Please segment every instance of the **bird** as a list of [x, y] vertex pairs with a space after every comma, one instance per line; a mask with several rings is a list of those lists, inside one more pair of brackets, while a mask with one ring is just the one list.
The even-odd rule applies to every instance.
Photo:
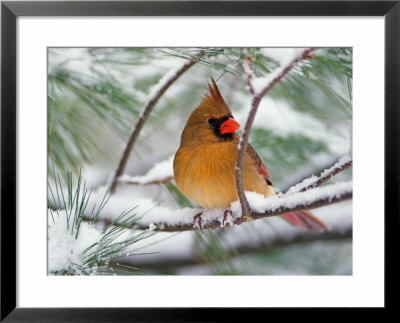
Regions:
[[[238, 146], [239, 136], [236, 132], [240, 127], [239, 123], [235, 120], [230, 109], [226, 103], [215, 81], [211, 77], [211, 84], [208, 82], [208, 91], [199, 104], [190, 115], [182, 132], [180, 146], [175, 155], [173, 163], [174, 177], [177, 187], [182, 193], [205, 209], [224, 208], [229, 210], [231, 203], [238, 200], [236, 181], [236, 164], [239, 152]], [[244, 190], [258, 193], [267, 198], [276, 194], [267, 168], [252, 146], [248, 144], [244, 160], [243, 171], [243, 182]], [[329, 230], [328, 225], [307, 210], [303, 210], [280, 215], [286, 220], [302, 230], [318, 232]], [[201, 230], [201, 213], [196, 216]]]

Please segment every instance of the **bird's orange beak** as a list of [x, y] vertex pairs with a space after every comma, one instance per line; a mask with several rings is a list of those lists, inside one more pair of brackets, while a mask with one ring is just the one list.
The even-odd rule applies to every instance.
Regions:
[[233, 133], [238, 130], [240, 126], [238, 122], [231, 118], [230, 118], [221, 124], [220, 130], [221, 136], [222, 134]]

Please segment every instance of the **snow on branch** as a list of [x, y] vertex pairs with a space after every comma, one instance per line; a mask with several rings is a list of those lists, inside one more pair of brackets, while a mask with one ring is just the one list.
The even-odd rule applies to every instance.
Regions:
[[127, 174], [122, 175], [118, 180], [119, 184], [142, 185], [163, 184], [173, 180], [174, 176], [173, 171], [173, 166], [174, 154], [172, 156], [165, 160], [159, 162], [154, 165], [145, 175], [139, 176], [131, 176]]
[[[252, 212], [252, 219], [256, 219], [261, 217], [277, 215], [301, 210], [310, 209], [341, 201], [352, 197], [352, 181], [347, 182], [341, 182], [326, 186], [313, 188], [306, 191], [293, 194], [280, 194], [266, 198], [260, 194], [252, 192], [246, 192], [246, 196], [248, 196], [250, 205]], [[241, 215], [241, 208], [238, 201], [231, 204], [232, 213]]]
[[[317, 187], [304, 192], [299, 192], [292, 194], [280, 194], [266, 198], [262, 195], [254, 192], [245, 192], [251, 210], [248, 216], [251, 220], [274, 216], [301, 210], [311, 209], [335, 203], [352, 198], [352, 182], [340, 182], [334, 184], [321, 187]], [[238, 225], [249, 220], [242, 215], [242, 209], [239, 201], [235, 201], [231, 205], [232, 214], [226, 219], [224, 214], [226, 210], [221, 208], [209, 210], [186, 208], [178, 210], [171, 210], [167, 208], [156, 207], [143, 217], [137, 224], [139, 228], [146, 228], [150, 225], [156, 225], [158, 230], [171, 232], [178, 231], [186, 231], [199, 229], [198, 222], [193, 219], [197, 214], [201, 213], [201, 223], [202, 229], [214, 229], [219, 227], [223, 227], [227, 224], [233, 225], [234, 224]]]
[[311, 52], [315, 50], [314, 48], [309, 48], [301, 51], [298, 55], [293, 58], [287, 65], [284, 65], [269, 75], [269, 79], [265, 86], [259, 91], [255, 92], [252, 82], [252, 59], [247, 59], [248, 63], [248, 66], [246, 70], [248, 85], [253, 96], [251, 108], [245, 126], [244, 131], [239, 144], [239, 152], [236, 167], [236, 181], [238, 194], [244, 217], [251, 218], [250, 213], [250, 207], [245, 195], [244, 190], [242, 173], [245, 156], [247, 150], [249, 137], [250, 135], [252, 125], [254, 121], [257, 110], [262, 98], [277, 84], [281, 81], [282, 78], [286, 75], [303, 59], [312, 59]]
[[339, 159], [340, 160], [325, 170], [318, 176], [313, 175], [305, 179], [299, 183], [289, 188], [286, 194], [290, 194], [298, 192], [303, 192], [312, 188], [319, 186], [323, 183], [327, 181], [335, 175], [351, 166], [352, 166], [352, 155], [346, 155]]
[[[118, 184], [118, 179], [122, 174], [126, 166], [129, 157], [133, 147], [145, 122], [156, 104], [160, 98], [173, 83], [183, 74], [190, 68], [198, 62], [197, 58], [184, 63], [182, 66], [175, 70], [168, 72], [151, 91], [148, 102], [143, 109], [135, 126], [132, 132], [125, 148], [117, 169], [113, 177], [110, 189], [111, 193], [114, 193]], [[203, 54], [198, 54], [199, 59]]]

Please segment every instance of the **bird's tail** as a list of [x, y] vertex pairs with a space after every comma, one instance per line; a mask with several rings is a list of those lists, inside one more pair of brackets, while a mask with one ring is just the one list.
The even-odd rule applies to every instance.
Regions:
[[295, 226], [303, 230], [308, 231], [316, 232], [329, 231], [330, 227], [328, 225], [308, 211], [304, 210], [305, 211], [298, 211], [281, 215], [283, 218]]

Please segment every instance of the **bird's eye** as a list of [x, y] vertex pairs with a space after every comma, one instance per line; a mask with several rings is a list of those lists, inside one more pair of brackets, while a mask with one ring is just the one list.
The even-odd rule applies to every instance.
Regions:
[[215, 125], [217, 121], [215, 118], [210, 118], [209, 120], [208, 118], [208, 123], [211, 125]]

